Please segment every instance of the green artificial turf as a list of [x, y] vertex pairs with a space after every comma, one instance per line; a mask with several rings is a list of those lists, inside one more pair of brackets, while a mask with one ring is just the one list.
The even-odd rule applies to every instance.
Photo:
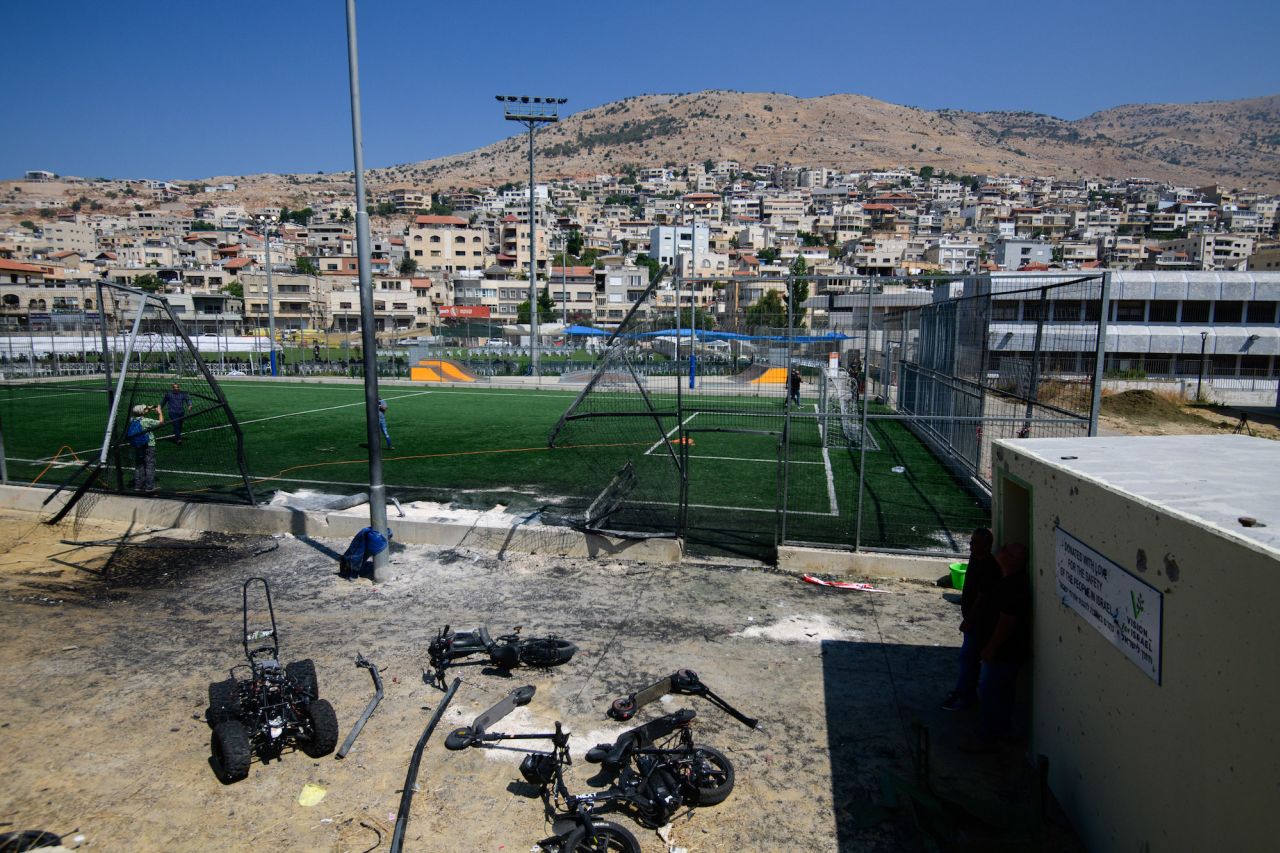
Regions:
[[[673, 525], [680, 493], [679, 476], [661, 436], [675, 433], [675, 417], [602, 417], [571, 421], [559, 435], [556, 449], [547, 448], [549, 433], [577, 395], [576, 389], [523, 390], [399, 385], [382, 388], [394, 450], [384, 450], [383, 476], [390, 493], [403, 500], [432, 499], [486, 507], [498, 503], [530, 509], [564, 502], [583, 509], [629, 459], [640, 482], [628, 498], [652, 509], [654, 526]], [[851, 547], [857, 526], [859, 454], [855, 448], [823, 447], [816, 420], [793, 417], [786, 446], [780, 444], [784, 421], [781, 395], [770, 397], [710, 397], [695, 401], [718, 410], [686, 413], [690, 544], [696, 550], [769, 551], [785, 525], [785, 540]], [[367, 488], [368, 474], [363, 389], [359, 384], [225, 381], [221, 385], [243, 430], [246, 458], [259, 500], [277, 489], [350, 493]], [[901, 421], [871, 421], [870, 429], [881, 449], [867, 452], [859, 541], [863, 547], [961, 549], [970, 528], [986, 522], [987, 511]], [[49, 467], [50, 458], [69, 447], [81, 460], [95, 454], [102, 441], [106, 397], [100, 379], [76, 384], [94, 390], [83, 393], [66, 384], [0, 388], [0, 414], [10, 478], [27, 482]], [[157, 447], [158, 483], [163, 490], [200, 496], [239, 489], [229, 429], [195, 429], [191, 423], [181, 448], [164, 439]], [[637, 396], [599, 394], [586, 411], [640, 411]], [[656, 405], [674, 407], [672, 394], [655, 395]], [[789, 460], [784, 483], [777, 461], [782, 454]], [[57, 482], [58, 468], [45, 472], [43, 482]]]

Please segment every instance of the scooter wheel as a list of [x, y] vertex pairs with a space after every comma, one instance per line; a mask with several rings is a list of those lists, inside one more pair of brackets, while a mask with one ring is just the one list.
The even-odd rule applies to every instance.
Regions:
[[634, 701], [628, 697], [616, 699], [611, 705], [609, 711], [609, 716], [616, 720], [622, 721], [626, 721], [632, 718], [637, 710]]

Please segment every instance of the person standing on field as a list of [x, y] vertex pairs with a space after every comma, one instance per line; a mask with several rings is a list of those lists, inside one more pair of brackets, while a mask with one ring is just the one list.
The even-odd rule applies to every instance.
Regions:
[[[132, 408], [132, 417], [128, 426], [126, 435], [135, 452], [135, 474], [133, 488], [138, 491], [149, 492], [155, 491], [155, 458], [156, 442], [154, 430], [164, 424], [164, 416], [161, 406], [150, 407], [139, 404]], [[145, 415], [153, 410], [157, 418], [150, 418]]]
[[183, 441], [182, 432], [184, 418], [191, 408], [190, 395], [182, 391], [178, 382], [173, 382], [170, 390], [166, 392], [161, 402], [162, 407], [166, 410], [173, 430], [173, 437], [176, 444], [181, 445]]
[[788, 401], [793, 403], [798, 407], [800, 404], [800, 394], [801, 376], [797, 369], [792, 368], [788, 377]]
[[379, 426], [386, 443], [386, 449], [390, 450], [394, 450], [389, 434], [386, 417], [388, 407], [384, 399], [379, 399], [378, 404], [378, 420]]

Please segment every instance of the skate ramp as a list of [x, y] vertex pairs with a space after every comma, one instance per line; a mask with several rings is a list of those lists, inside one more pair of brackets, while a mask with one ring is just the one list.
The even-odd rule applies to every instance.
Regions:
[[754, 384], [785, 384], [787, 380], [787, 372], [785, 368], [765, 365], [753, 365], [740, 373], [734, 378], [740, 382]]
[[476, 376], [454, 361], [446, 359], [423, 359], [410, 369], [410, 377], [412, 381], [435, 382], [476, 382]]

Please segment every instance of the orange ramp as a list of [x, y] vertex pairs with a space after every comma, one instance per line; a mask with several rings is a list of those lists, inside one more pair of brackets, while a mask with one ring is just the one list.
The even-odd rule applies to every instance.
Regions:
[[749, 380], [752, 384], [785, 384], [787, 380], [787, 369], [779, 367], [773, 367], [767, 369], [756, 378]]
[[476, 377], [456, 363], [445, 359], [424, 359], [419, 361], [417, 366], [411, 367], [410, 372], [410, 378], [415, 381], [434, 382], [472, 382], [476, 381]]

